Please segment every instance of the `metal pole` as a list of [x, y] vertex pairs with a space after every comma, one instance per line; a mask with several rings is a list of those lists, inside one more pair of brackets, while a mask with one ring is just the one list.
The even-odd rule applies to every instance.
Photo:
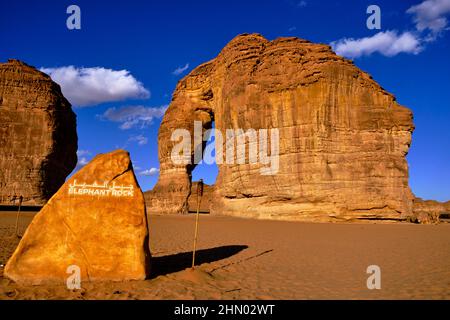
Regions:
[[204, 180], [200, 179], [197, 186], [197, 203], [196, 222], [195, 228], [194, 243], [193, 248], [192, 265], [192, 269], [194, 269], [195, 265], [195, 259], [197, 240], [198, 236], [199, 216], [199, 210], [201, 199], [203, 192], [203, 181]]
[[19, 217], [21, 209], [22, 202], [23, 200], [23, 196], [20, 196], [19, 199], [19, 205], [16, 217], [15, 229], [15, 233], [17, 237], [21, 237], [20, 236], [18, 232], [18, 227]]

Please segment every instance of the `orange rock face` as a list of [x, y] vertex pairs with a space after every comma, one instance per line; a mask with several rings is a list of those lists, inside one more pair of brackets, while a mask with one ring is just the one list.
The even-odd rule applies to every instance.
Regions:
[[[199, 211], [203, 213], [208, 213], [210, 212], [214, 195], [214, 187], [209, 185], [205, 184], [203, 186], [203, 193], [199, 201]], [[196, 212], [197, 208], [197, 203], [198, 199], [197, 194], [198, 182], [192, 182], [190, 195], [188, 199], [188, 212]]]
[[[274, 175], [261, 175], [261, 163], [218, 163], [219, 172], [214, 191], [211, 213], [261, 218], [318, 221], [373, 219], [400, 220], [412, 214], [412, 196], [408, 183], [408, 167], [405, 157], [410, 146], [413, 127], [411, 111], [397, 103], [394, 96], [384, 90], [366, 73], [357, 68], [352, 62], [336, 55], [329, 46], [310, 42], [296, 38], [280, 38], [270, 42], [258, 34], [238, 36], [229, 43], [216, 58], [198, 67], [178, 83], [171, 103], [163, 119], [158, 135], [160, 168], [160, 177], [154, 189], [146, 195], [148, 210], [155, 213], [183, 213], [187, 212], [191, 181], [191, 173], [196, 164], [176, 164], [170, 156], [178, 141], [170, 141], [174, 130], [183, 128], [194, 134], [194, 121], [201, 121], [204, 130], [210, 128], [214, 120], [216, 130], [225, 135], [226, 129], [279, 129], [279, 168]], [[191, 144], [191, 154], [200, 145]]]
[[450, 216], [450, 201], [445, 202], [445, 203], [432, 200], [424, 200], [420, 198], [415, 198], [413, 202], [413, 215], [410, 221], [423, 224], [434, 224], [439, 223], [442, 217], [448, 220]]
[[121, 149], [107, 154], [99, 155], [66, 182], [35, 217], [25, 233], [18, 247], [6, 265], [4, 275], [17, 282], [27, 284], [58, 283], [65, 284], [74, 266], [80, 271], [81, 281], [96, 281], [109, 280], [116, 281], [145, 279], [148, 273], [150, 256], [148, 242], [147, 220], [143, 195], [135, 178], [128, 153]]
[[58, 85], [51, 80], [49, 76], [17, 60], [11, 60], [0, 65], [0, 203], [9, 204], [13, 196], [23, 196], [24, 203], [34, 205], [40, 205], [46, 202], [61, 186], [66, 178], [75, 167], [77, 162], [77, 146], [76, 117], [72, 110], [69, 102], [64, 98]]

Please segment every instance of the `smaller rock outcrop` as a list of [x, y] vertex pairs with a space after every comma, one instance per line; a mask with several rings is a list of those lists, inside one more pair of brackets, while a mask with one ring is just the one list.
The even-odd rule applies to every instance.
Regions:
[[424, 224], [433, 224], [438, 223], [442, 220], [450, 218], [450, 200], [444, 203], [433, 200], [424, 200], [420, 198], [415, 198], [413, 202], [413, 215], [410, 220], [413, 222]]
[[110, 153], [99, 155], [66, 182], [35, 217], [25, 233], [18, 247], [6, 265], [4, 275], [19, 283], [35, 285], [45, 283], [65, 283], [72, 270], [78, 268], [82, 281], [125, 280], [143, 280], [148, 275], [150, 254], [148, 244], [148, 234], [146, 212], [143, 195], [135, 177], [128, 152], [122, 150], [118, 150]]

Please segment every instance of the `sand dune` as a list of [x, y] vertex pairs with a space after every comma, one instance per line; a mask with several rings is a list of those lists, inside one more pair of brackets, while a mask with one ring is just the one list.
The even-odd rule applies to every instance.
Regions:
[[[153, 260], [151, 278], [145, 281], [93, 283], [83, 283], [82, 290], [72, 292], [61, 286], [26, 287], [17, 285], [0, 275], [0, 299], [450, 299], [450, 224], [432, 225], [390, 224], [320, 224], [274, 221], [251, 220], [227, 217], [201, 216], [196, 270], [190, 270], [193, 233], [194, 229], [194, 215], [184, 216], [152, 216], [149, 220]], [[14, 225], [14, 214], [0, 212], [0, 264], [4, 264], [18, 242], [10, 232]], [[380, 266], [382, 275], [382, 290], [368, 290], [366, 268], [374, 264]], [[21, 220], [22, 225], [29, 223], [32, 214], [24, 213]]]

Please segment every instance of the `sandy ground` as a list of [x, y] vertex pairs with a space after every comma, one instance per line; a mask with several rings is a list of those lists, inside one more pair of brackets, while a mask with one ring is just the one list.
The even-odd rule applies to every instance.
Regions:
[[[201, 216], [197, 258], [198, 266], [194, 272], [190, 268], [195, 216], [184, 216], [153, 216], [150, 220], [152, 259], [152, 275], [149, 280], [128, 282], [84, 283], [80, 291], [69, 291], [63, 286], [51, 286], [29, 287], [18, 286], [2, 276], [4, 270], [0, 266], [0, 299], [450, 299], [450, 224], [432, 225], [390, 224], [319, 224], [291, 222], [251, 220], [227, 217]], [[0, 265], [5, 264], [18, 242], [14, 235], [15, 213], [0, 212]], [[368, 276], [365, 271], [369, 265], [378, 265], [381, 269], [381, 290], [368, 290], [366, 284]], [[25, 212], [20, 221], [24, 229], [34, 215]]]

